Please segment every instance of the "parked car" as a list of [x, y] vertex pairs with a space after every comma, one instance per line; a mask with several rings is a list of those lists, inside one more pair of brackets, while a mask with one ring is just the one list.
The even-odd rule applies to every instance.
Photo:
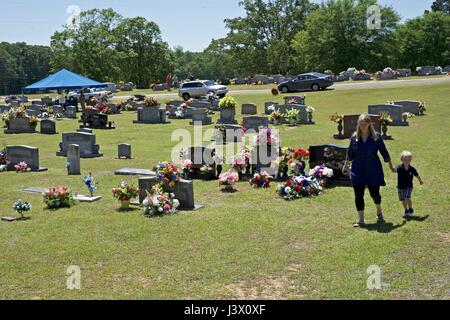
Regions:
[[295, 91], [311, 90], [316, 91], [332, 86], [334, 84], [332, 76], [320, 73], [313, 72], [315, 73], [309, 73], [301, 74], [294, 78], [290, 80], [282, 82], [278, 85], [278, 90], [284, 93]]
[[206, 96], [208, 93], [212, 92], [216, 95], [221, 98], [225, 96], [229, 91], [227, 87], [223, 85], [216, 85], [213, 81], [209, 80], [196, 80], [198, 81], [193, 81], [182, 83], [179, 89], [179, 96], [186, 100], [193, 98], [197, 98], [202, 96]]
[[118, 91], [117, 88], [116, 84], [112, 83], [103, 83], [107, 85], [108, 86], [104, 88], [105, 91], [109, 91], [113, 93], [117, 92]]
[[102, 88], [93, 89], [89, 88], [82, 88], [84, 89], [69, 92], [67, 99], [69, 99], [73, 97], [78, 99], [82, 91], [87, 101], [91, 96], [94, 97], [99, 98], [104, 95], [108, 95], [108, 98], [112, 98], [113, 94], [109, 91], [107, 91]]

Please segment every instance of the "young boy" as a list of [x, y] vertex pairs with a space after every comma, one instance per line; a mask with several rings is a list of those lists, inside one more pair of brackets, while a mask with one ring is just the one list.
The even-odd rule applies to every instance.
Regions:
[[401, 160], [402, 164], [391, 170], [397, 173], [398, 177], [398, 184], [397, 184], [399, 200], [402, 201], [405, 211], [405, 213], [403, 217], [407, 218], [412, 216], [414, 212], [411, 199], [413, 187], [413, 177], [416, 176], [422, 186], [423, 182], [416, 169], [410, 165], [412, 160], [412, 156], [411, 152], [407, 151], [403, 151], [401, 154]]

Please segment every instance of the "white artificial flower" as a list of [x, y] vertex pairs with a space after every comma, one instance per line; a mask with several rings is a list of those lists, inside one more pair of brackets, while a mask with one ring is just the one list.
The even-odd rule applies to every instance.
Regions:
[[175, 208], [179, 207], [180, 204], [178, 200], [176, 199], [174, 199], [173, 202], [173, 208]]
[[163, 212], [163, 208], [161, 207], [159, 207], [158, 210], [158, 212], [161, 212], [159, 213]]
[[286, 187], [285, 190], [286, 193], [289, 193], [293, 190], [289, 187]]

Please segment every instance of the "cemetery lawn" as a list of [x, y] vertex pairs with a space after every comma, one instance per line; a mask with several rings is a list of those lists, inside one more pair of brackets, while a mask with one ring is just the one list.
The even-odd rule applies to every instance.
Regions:
[[[450, 92], [448, 83], [435, 85], [341, 90], [305, 94], [307, 104], [316, 107], [314, 126], [279, 126], [284, 146], [305, 147], [314, 144], [348, 144], [331, 138], [337, 132], [335, 124], [329, 121], [329, 115], [337, 111], [342, 114], [358, 114], [366, 111], [369, 104], [405, 99], [425, 101], [428, 109], [426, 116], [411, 118], [409, 127], [390, 127], [389, 132], [395, 139], [386, 143], [395, 164], [399, 164], [399, 154], [404, 148], [413, 152], [413, 162], [425, 183], [422, 187], [415, 181], [413, 202], [417, 218], [404, 222], [402, 206], [397, 199], [396, 178], [384, 164], [387, 186], [382, 191], [386, 224], [375, 225], [375, 207], [366, 193], [368, 229], [353, 229], [351, 225], [356, 219], [352, 189], [342, 187], [330, 189], [318, 197], [287, 202], [276, 194], [276, 182], [267, 190], [254, 190], [244, 181], [237, 185], [238, 192], [231, 194], [220, 193], [217, 181], [194, 181], [195, 203], [206, 205], [204, 209], [156, 218], [145, 218], [139, 209], [128, 212], [118, 212], [119, 203], [112, 197], [111, 188], [117, 186], [124, 177], [114, 175], [115, 170], [122, 167], [151, 168], [160, 160], [170, 159], [171, 148], [178, 142], [170, 139], [172, 131], [177, 128], [193, 129], [188, 120], [172, 120], [170, 125], [136, 125], [131, 122], [137, 117], [133, 111], [109, 117], [116, 122], [117, 130], [95, 130], [102, 158], [80, 160], [83, 174], [93, 173], [98, 183], [97, 195], [103, 196], [101, 201], [90, 204], [81, 203], [72, 208], [55, 211], [45, 210], [41, 196], [21, 193], [22, 188], [64, 185], [81, 194], [86, 192], [81, 176], [67, 176], [65, 158], [55, 156], [63, 132], [75, 131], [79, 124], [73, 120], [63, 120], [56, 123], [59, 134], [52, 136], [22, 134], [10, 135], [0, 134], [0, 146], [23, 144], [39, 147], [41, 166], [50, 168], [47, 172], [18, 174], [13, 172], [0, 173], [0, 216], [13, 216], [12, 203], [21, 197], [33, 205], [29, 220], [9, 223], [0, 222], [0, 299], [291, 299], [450, 299], [450, 205], [449, 180]], [[283, 101], [280, 94], [236, 95], [239, 106], [243, 102], [257, 102], [259, 114], [263, 111], [263, 101]], [[382, 290], [367, 290], [367, 270], [370, 265], [378, 265], [381, 270]], [[81, 267], [81, 290], [68, 290], [66, 270], [71, 264]], [[116, 160], [117, 144], [126, 142], [132, 145], [134, 160]], [[137, 178], [128, 178], [129, 182], [137, 183]]]

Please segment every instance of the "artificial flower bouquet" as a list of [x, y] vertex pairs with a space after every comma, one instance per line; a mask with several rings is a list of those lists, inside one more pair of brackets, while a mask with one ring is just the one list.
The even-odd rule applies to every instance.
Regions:
[[324, 165], [319, 165], [321, 166], [317, 166], [310, 170], [309, 175], [314, 177], [318, 179], [324, 179], [329, 178], [333, 176], [333, 170], [329, 168]]
[[18, 200], [14, 202], [12, 207], [15, 211], [21, 215], [21, 219], [24, 219], [24, 217], [23, 213], [31, 210], [32, 206], [27, 202], [21, 199]]
[[269, 127], [264, 127], [266, 128], [260, 128], [258, 132], [258, 134], [256, 138], [256, 143], [260, 145], [265, 144], [272, 145], [276, 145], [280, 143], [280, 140], [278, 134], [274, 132], [271, 131], [273, 130]]
[[236, 108], [237, 104], [237, 103], [233, 97], [231, 96], [227, 96], [223, 98], [219, 101], [219, 107], [222, 109], [232, 109]]
[[68, 188], [64, 186], [60, 186], [56, 187], [52, 187], [47, 191], [43, 193], [43, 200], [49, 209], [54, 209], [64, 207], [70, 207], [74, 204], [74, 200], [72, 195]]
[[118, 188], [113, 188], [112, 191], [113, 196], [119, 200], [120, 201], [128, 201], [132, 199], [137, 197], [139, 194], [139, 189], [132, 185], [124, 181], [123, 180]]
[[393, 122], [393, 121], [389, 113], [390, 112], [384, 111], [378, 114], [379, 119], [383, 125], [386, 125]]
[[238, 173], [232, 170], [230, 170], [228, 171], [220, 174], [219, 177], [219, 185], [221, 186], [225, 186], [225, 189], [228, 190], [233, 190], [233, 186], [239, 181], [239, 177]]
[[285, 119], [289, 121], [291, 123], [296, 124], [300, 119], [300, 111], [297, 109], [290, 109], [286, 111], [284, 115]]
[[265, 171], [261, 173], [255, 173], [252, 179], [249, 180], [249, 184], [254, 188], [267, 188], [270, 186], [270, 182], [272, 177], [266, 172]]
[[301, 148], [297, 150], [295, 150], [290, 156], [290, 160], [289, 158], [288, 163], [293, 174], [297, 176], [302, 175], [304, 174], [306, 165], [305, 161], [310, 158], [309, 157], [309, 151]]
[[274, 110], [270, 115], [270, 120], [271, 122], [276, 124], [280, 122], [283, 116], [283, 115], [278, 108], [277, 110]]
[[336, 111], [336, 113], [331, 115], [330, 118], [331, 121], [336, 123], [338, 124], [342, 124], [343, 120], [343, 115], [339, 115]]
[[149, 107], [159, 106], [159, 102], [156, 98], [152, 97], [145, 97], [143, 103], [144, 106]]
[[284, 184], [279, 184], [277, 192], [282, 197], [287, 200], [292, 200], [304, 197], [310, 197], [308, 196], [319, 195], [323, 191], [323, 187], [322, 187], [317, 179], [313, 176], [305, 176], [301, 175], [288, 180]]
[[156, 171], [156, 173], [158, 181], [164, 185], [169, 185], [167, 186], [172, 187], [176, 184], [175, 183], [179, 181], [180, 177], [179, 169], [175, 164], [166, 161], [159, 163], [155, 166], [154, 171]]
[[180, 204], [178, 200], [174, 198], [174, 193], [165, 193], [159, 185], [155, 185], [150, 193], [147, 190], [147, 196], [143, 202], [143, 207], [144, 215], [149, 216], [172, 213], [176, 213], [178, 208]]
[[14, 169], [15, 168], [17, 173], [22, 172], [22, 173], [26, 172], [31, 171], [31, 168], [29, 168], [27, 163], [23, 161], [21, 162], [17, 163], [19, 164], [14, 165]]

